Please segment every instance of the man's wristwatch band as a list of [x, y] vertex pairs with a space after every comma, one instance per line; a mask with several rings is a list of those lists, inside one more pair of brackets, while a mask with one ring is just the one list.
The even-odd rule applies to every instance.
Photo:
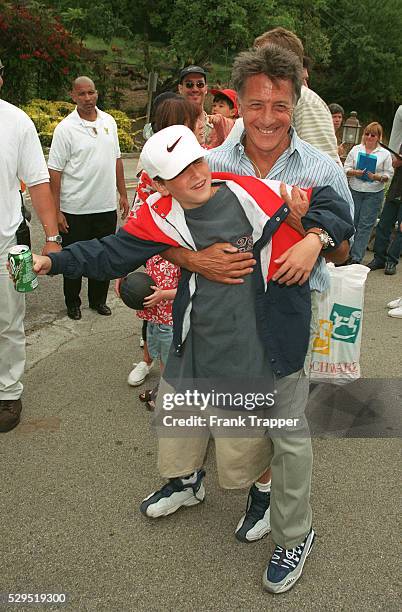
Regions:
[[57, 244], [61, 245], [62, 243], [62, 236], [59, 234], [52, 236], [47, 236], [46, 238], [46, 242], [54, 242]]
[[335, 247], [335, 243], [329, 234], [324, 229], [316, 228], [312, 228], [306, 231], [306, 235], [310, 234], [314, 234], [318, 236], [320, 240], [322, 246], [322, 250], [326, 250], [329, 246], [334, 247]]

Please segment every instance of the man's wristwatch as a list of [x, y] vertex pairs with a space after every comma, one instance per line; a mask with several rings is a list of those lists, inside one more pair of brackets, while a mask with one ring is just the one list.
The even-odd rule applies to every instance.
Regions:
[[51, 236], [47, 236], [46, 238], [46, 242], [54, 242], [59, 245], [63, 244], [62, 243], [62, 237], [59, 233], [58, 235]]
[[318, 236], [320, 240], [322, 246], [322, 250], [326, 250], [329, 246], [334, 247], [335, 247], [335, 243], [329, 234], [324, 229], [316, 228], [312, 228], [308, 230], [307, 229], [306, 235], [310, 234], [314, 234]]

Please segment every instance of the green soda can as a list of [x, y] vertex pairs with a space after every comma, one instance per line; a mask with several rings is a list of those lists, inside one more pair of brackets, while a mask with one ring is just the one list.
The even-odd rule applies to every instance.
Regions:
[[15, 289], [19, 292], [24, 292], [24, 293], [32, 291], [38, 287], [38, 280], [33, 268], [33, 261], [32, 254], [28, 246], [24, 245], [16, 245], [9, 250], [8, 259], [11, 273], [13, 277], [15, 285]]

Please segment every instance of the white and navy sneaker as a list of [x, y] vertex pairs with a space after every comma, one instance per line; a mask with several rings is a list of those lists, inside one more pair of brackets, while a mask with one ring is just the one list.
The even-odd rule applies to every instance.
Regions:
[[182, 478], [175, 478], [171, 479], [159, 490], [153, 493], [143, 500], [140, 506], [140, 511], [148, 517], [155, 518], [169, 515], [177, 511], [180, 507], [185, 506], [187, 507], [196, 505], [203, 501], [205, 497], [205, 488], [202, 481], [205, 474], [205, 470], [198, 470], [194, 483], [184, 483]]
[[270, 492], [262, 492], [253, 484], [249, 491], [246, 512], [240, 520], [235, 531], [235, 537], [242, 542], [253, 542], [259, 540], [271, 531], [270, 518]]
[[265, 589], [275, 594], [285, 592], [291, 589], [301, 576], [304, 564], [311, 551], [315, 537], [315, 533], [312, 528], [301, 544], [291, 549], [285, 549], [278, 545], [276, 547], [269, 563], [263, 575], [263, 585]]

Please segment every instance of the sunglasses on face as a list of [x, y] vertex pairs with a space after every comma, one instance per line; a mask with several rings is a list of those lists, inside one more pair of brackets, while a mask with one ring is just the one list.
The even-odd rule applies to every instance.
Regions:
[[199, 89], [201, 89], [205, 87], [205, 82], [201, 80], [195, 82], [191, 81], [185, 81], [185, 83], [184, 84], [187, 89], [192, 89], [195, 87], [197, 87]]
[[379, 135], [369, 132], [365, 132], [365, 136], [369, 136], [376, 137]]

